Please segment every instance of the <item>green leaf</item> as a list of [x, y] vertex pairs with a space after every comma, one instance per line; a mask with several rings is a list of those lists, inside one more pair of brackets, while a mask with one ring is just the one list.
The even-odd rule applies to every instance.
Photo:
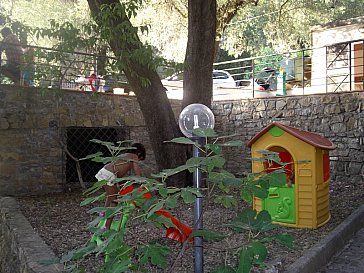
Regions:
[[142, 264], [146, 264], [150, 261], [152, 265], [154, 265], [160, 268], [165, 269], [167, 266], [167, 258], [166, 260], [167, 254], [168, 256], [170, 252], [170, 248], [165, 246], [159, 245], [161, 244], [155, 243], [157, 244], [148, 244], [138, 249], [138, 253], [140, 257], [140, 260]]
[[214, 200], [215, 204], [216, 203], [222, 204], [225, 208], [229, 208], [234, 207], [237, 205], [237, 201], [234, 196], [228, 195], [224, 195], [226, 196], [217, 196]]
[[148, 218], [156, 212], [163, 208], [164, 204], [164, 201], [160, 201], [162, 202], [159, 202], [153, 206], [151, 208], [148, 212], [147, 217]]
[[168, 197], [165, 202], [167, 208], [171, 208], [172, 209], [176, 207], [177, 203], [177, 198], [173, 196], [174, 197]]
[[267, 156], [272, 155], [279, 155], [279, 154], [278, 152], [274, 152], [269, 150], [257, 150], [256, 152], [263, 155]]
[[191, 191], [185, 188], [186, 189], [181, 189], [181, 196], [183, 199], [185, 203], [192, 203], [194, 202], [196, 197], [195, 195], [191, 193]]
[[188, 187], [186, 188], [183, 189], [190, 192], [197, 197], [202, 197], [201, 188], [198, 189], [194, 187]]
[[98, 181], [93, 184], [93, 186], [86, 190], [83, 194], [88, 195], [89, 195], [99, 190], [105, 185], [107, 181], [105, 180], [100, 180], [102, 181]]
[[180, 191], [180, 188], [168, 187], [167, 190], [168, 190], [168, 194], [172, 194]]
[[207, 128], [203, 129], [202, 128], [198, 128], [193, 130], [193, 134], [195, 134], [197, 136], [206, 138], [213, 137], [217, 137], [217, 135], [215, 131], [211, 128]]
[[195, 145], [195, 142], [188, 138], [184, 137], [180, 137], [176, 138], [171, 139], [173, 140], [167, 141], [163, 141], [166, 142], [171, 142], [181, 144]]
[[69, 252], [61, 257], [60, 263], [64, 263], [68, 262], [72, 260], [77, 260], [90, 254], [94, 252], [96, 245], [96, 243], [92, 242], [87, 242], [89, 243], [85, 246], [75, 250], [73, 250]]
[[118, 232], [113, 239], [113, 240], [110, 241], [105, 249], [105, 251], [106, 253], [115, 255], [115, 254], [119, 256], [119, 258], [120, 258], [122, 254], [124, 256], [123, 259], [127, 259], [127, 261], [130, 257], [130, 253], [132, 252], [133, 248], [125, 244], [124, 242], [122, 233]]
[[91, 209], [87, 212], [89, 213], [90, 213], [90, 214], [103, 212], [107, 210], [107, 208], [103, 207], [95, 207]]
[[221, 145], [215, 144], [207, 144], [205, 145], [208, 150], [210, 150], [217, 155], [220, 155], [222, 151]]
[[194, 168], [199, 166], [199, 165], [206, 159], [202, 157], [193, 157], [189, 158], [186, 162], [186, 166], [189, 168], [194, 167]]
[[272, 220], [270, 215], [268, 211], [264, 210], [258, 213], [255, 221], [254, 222], [254, 229], [262, 232], [270, 230], [277, 228], [277, 225], [273, 224], [272, 225]]
[[232, 140], [221, 144], [221, 146], [230, 147], [236, 147], [243, 146], [243, 141], [239, 140]]
[[105, 146], [111, 146], [115, 144], [111, 142], [108, 142], [96, 139], [92, 139], [88, 141], [104, 145]]
[[241, 231], [248, 230], [258, 232], [262, 232], [274, 229], [278, 226], [271, 223], [271, 217], [268, 212], [263, 210], [257, 214], [256, 211], [249, 208], [245, 208], [241, 213], [239, 213], [237, 217], [233, 219], [229, 225], [230, 226], [236, 231], [239, 232], [243, 232]]
[[241, 178], [229, 177], [227, 177], [223, 179], [223, 183], [226, 185], [230, 186], [231, 187], [240, 188], [242, 186], [243, 182]]
[[88, 230], [89, 230], [94, 233], [96, 232], [100, 233], [101, 229], [100, 231], [99, 228], [95, 228], [97, 225], [97, 227], [101, 227], [101, 222], [104, 223], [105, 221], [105, 217], [98, 217], [100, 216], [97, 217], [93, 220], [87, 224], [87, 226]]
[[256, 215], [256, 211], [250, 208], [246, 208], [241, 212], [232, 220], [230, 224], [227, 225], [231, 226], [236, 232], [241, 232], [245, 230], [249, 230], [253, 229], [253, 224], [255, 220]]
[[268, 197], [268, 190], [258, 186], [254, 185], [251, 188], [253, 195], [254, 195], [259, 198], [264, 199]]
[[156, 174], [152, 174], [153, 177], [158, 178], [164, 178], [175, 175], [176, 174], [183, 171], [187, 170], [190, 167], [186, 165], [183, 165], [173, 169], [165, 169], [160, 172]]
[[97, 158], [99, 158], [104, 154], [101, 152], [96, 152], [98, 153], [91, 154], [86, 156], [86, 157], [79, 159], [80, 160], [85, 160]]
[[129, 260], [115, 260], [117, 261], [113, 261], [112, 265], [110, 262], [110, 268], [106, 263], [106, 269], [108, 273], [114, 273], [129, 272], [129, 267], [131, 263], [131, 261]]
[[240, 192], [240, 195], [243, 200], [250, 204], [252, 203], [253, 199], [252, 195], [249, 191], [244, 188], [242, 188]]
[[237, 270], [236, 273], [249, 273], [251, 269], [251, 254], [247, 249], [243, 249], [240, 251], [239, 260], [239, 265]]
[[171, 219], [166, 217], [162, 215], [157, 212], [153, 215], [151, 215], [148, 219], [153, 222], [159, 224], [161, 227], [166, 228], [172, 227], [176, 228], [175, 223], [174, 225]]
[[214, 269], [211, 273], [236, 273], [236, 270], [233, 268], [229, 266], [221, 265], [218, 266], [218, 267]]
[[223, 240], [226, 236], [223, 234], [219, 232], [210, 230], [203, 229], [201, 230], [194, 230], [191, 235], [191, 237], [203, 237], [204, 240], [211, 241], [219, 241]]
[[109, 241], [109, 244], [105, 244], [108, 246], [103, 250], [107, 258], [104, 264], [105, 268], [105, 272], [111, 272], [115, 273], [122, 272], [129, 272], [132, 265], [132, 261], [131, 258], [133, 254], [133, 248], [127, 245], [123, 244], [122, 240], [122, 235], [113, 233], [116, 235], [113, 239]]
[[251, 252], [251, 256], [253, 259], [253, 263], [258, 264], [262, 264], [265, 260], [268, 254], [268, 252], [266, 248], [263, 244], [258, 241], [254, 241], [256, 242], [252, 242], [248, 247], [250, 254]]
[[159, 188], [159, 194], [162, 195], [160, 196], [164, 198], [168, 196], [168, 192], [167, 188], [163, 187]]
[[270, 185], [269, 177], [267, 175], [263, 175], [263, 176], [258, 178], [258, 180], [252, 182], [251, 184], [255, 186], [259, 186], [259, 187], [264, 189], [267, 190], [269, 189]]
[[87, 198], [80, 203], [80, 206], [84, 206], [97, 201], [104, 200], [106, 197], [106, 193], [103, 193], [97, 196], [93, 197], [91, 197]]
[[[209, 181], [217, 183], [221, 182], [226, 178], [232, 178], [236, 177], [232, 174], [226, 171], [222, 170], [221, 172], [216, 172], [212, 171], [208, 173], [208, 177]], [[241, 184], [240, 185], [241, 187]]]
[[220, 156], [216, 155], [205, 158], [204, 162], [202, 163], [208, 167], [208, 172], [210, 172], [216, 167], [218, 168], [222, 168], [226, 162], [225, 159]]
[[285, 174], [283, 169], [268, 173], [265, 178], [267, 179], [269, 183], [266, 188], [271, 187], [281, 187], [285, 185], [286, 183], [286, 174]]

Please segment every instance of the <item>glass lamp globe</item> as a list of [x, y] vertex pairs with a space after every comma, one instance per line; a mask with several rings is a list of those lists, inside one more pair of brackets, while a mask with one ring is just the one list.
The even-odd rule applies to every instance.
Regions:
[[211, 110], [206, 106], [202, 104], [194, 103], [196, 104], [191, 104], [185, 107], [182, 111], [179, 116], [179, 127], [182, 133], [187, 137], [193, 137], [193, 130], [199, 128], [205, 129], [206, 128], [214, 128], [215, 121], [214, 116]]

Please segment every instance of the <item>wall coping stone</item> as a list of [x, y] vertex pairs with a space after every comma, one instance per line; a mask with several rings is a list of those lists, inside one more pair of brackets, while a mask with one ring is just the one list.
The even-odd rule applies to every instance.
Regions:
[[50, 248], [35, 231], [23, 214], [21, 212], [18, 204], [13, 197], [0, 197], [0, 238], [3, 238], [0, 241], [0, 272], [8, 272], [10, 267], [12, 272], [27, 273], [54, 273], [63, 272], [62, 270], [63, 266], [60, 264], [44, 265], [38, 262], [42, 261], [53, 260], [57, 258], [53, 251]]

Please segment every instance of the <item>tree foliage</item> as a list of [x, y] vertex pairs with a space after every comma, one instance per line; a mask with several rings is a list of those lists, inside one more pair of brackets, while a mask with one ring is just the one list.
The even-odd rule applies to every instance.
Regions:
[[[217, 0], [216, 45], [220, 44], [221, 48], [228, 51], [231, 55], [240, 56], [247, 52], [252, 56], [257, 55], [262, 47], [273, 47], [276, 52], [299, 49], [304, 46], [308, 48], [311, 44], [310, 31], [311, 27], [337, 20], [349, 19], [364, 14], [364, 7], [361, 0], [311, 0], [307, 1], [279, 0], [237, 0], [231, 1]], [[160, 55], [167, 59], [182, 63], [184, 60], [187, 43], [188, 13], [188, 5], [187, 0], [145, 0], [142, 5], [136, 17], [131, 19], [132, 23], [139, 26], [149, 26], [149, 31], [140, 36], [141, 41], [154, 47]], [[50, 17], [60, 24], [67, 22], [72, 23], [76, 28], [89, 21], [90, 17], [88, 13], [86, 0], [69, 1], [53, 0], [42, 1], [38, 0], [2, 0], [2, 6], [6, 14], [17, 20], [31, 27], [43, 27], [48, 25]], [[50, 42], [31, 38], [27, 41], [34, 45], [45, 45]], [[39, 40], [47, 43], [39, 44]], [[168, 20], [164, 20], [168, 14]]]
[[1, 7], [4, 9], [0, 12], [9, 18], [13, 22], [17, 22], [19, 32], [21, 32], [20, 38], [26, 37], [25, 41], [29, 44], [33, 45], [49, 47], [53, 46], [53, 41], [50, 39], [39, 39], [39, 37], [33, 36], [29, 33], [32, 28], [49, 28], [51, 20], [59, 24], [69, 23], [76, 27], [80, 27], [90, 21], [90, 17], [87, 8], [87, 4], [85, 0], [75, 1], [71, 1], [49, 0], [45, 1], [39, 0], [1, 0]]
[[260, 0], [257, 6], [252, 7], [250, 6], [240, 10], [228, 26], [224, 34], [223, 42], [221, 46], [231, 54], [237, 56], [245, 52], [249, 52], [253, 56], [257, 54], [262, 47], [271, 47], [277, 52], [281, 52], [311, 47], [311, 34], [310, 29], [314, 26], [327, 23], [332, 21], [352, 18], [363, 15], [364, 11], [364, 7], [361, 0], [311, 0], [307, 1], [301, 0], [297, 1], [289, 0]]

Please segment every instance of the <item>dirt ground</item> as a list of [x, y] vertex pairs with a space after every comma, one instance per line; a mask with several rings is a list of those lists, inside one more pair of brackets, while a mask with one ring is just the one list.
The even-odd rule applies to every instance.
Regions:
[[[74, 191], [38, 197], [23, 197], [17, 199], [23, 212], [33, 227], [50, 247], [59, 256], [85, 243], [91, 236], [85, 225], [94, 217], [87, 212], [92, 206], [82, 207], [78, 204], [85, 198], [80, 191]], [[269, 253], [267, 263], [273, 272], [282, 272], [286, 266], [292, 263], [308, 249], [318, 242], [337, 226], [357, 208], [364, 202], [364, 183], [363, 180], [352, 183], [330, 183], [330, 204], [331, 218], [328, 223], [316, 230], [281, 227], [277, 231], [289, 233], [295, 237], [294, 249], [289, 249], [275, 244], [269, 245]], [[227, 247], [233, 250], [235, 246], [242, 245], [247, 238], [230, 235], [221, 242], [216, 243], [204, 242], [204, 264], [205, 272], [211, 272], [214, 267], [219, 264], [234, 264], [235, 260], [232, 254], [225, 251]], [[164, 237], [164, 232], [150, 224], [146, 224], [136, 220], [133, 225], [129, 226], [127, 236], [129, 240], [147, 241], [153, 239], [172, 248], [171, 262], [178, 255], [181, 245]], [[234, 217], [239, 210], [247, 204], [242, 204], [235, 209], [227, 210], [204, 198], [204, 216], [203, 220], [204, 228], [228, 231], [228, 229], [221, 224]], [[173, 272], [179, 273], [186, 272], [193, 272], [193, 248], [190, 247]], [[193, 221], [193, 206], [181, 205], [172, 212], [176, 216], [184, 222], [191, 225]], [[101, 257], [91, 257], [82, 264], [86, 266], [86, 272], [90, 273], [97, 272], [93, 269], [103, 261]], [[264, 272], [263, 269], [254, 268], [251, 272]], [[148, 272], [162, 272], [151, 268]]]

